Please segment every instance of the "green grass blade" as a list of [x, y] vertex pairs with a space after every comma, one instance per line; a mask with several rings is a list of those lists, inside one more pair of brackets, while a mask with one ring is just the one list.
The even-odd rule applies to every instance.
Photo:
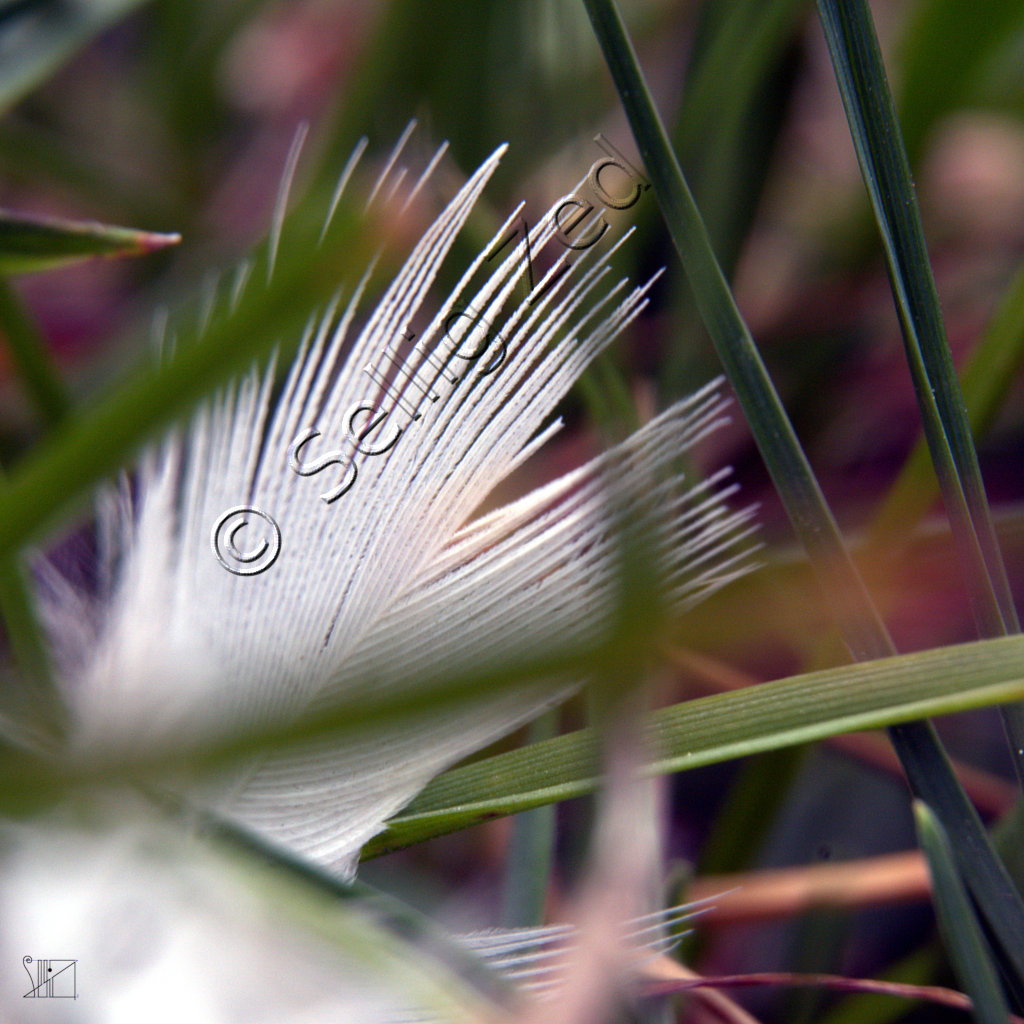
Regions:
[[[39, 623], [30, 589], [18, 557], [14, 554], [0, 556], [0, 612], [11, 656], [19, 671], [17, 682], [9, 681], [5, 687], [4, 710], [17, 717], [18, 721], [40, 729], [51, 738], [61, 734], [67, 722], [65, 706], [54, 682], [49, 644]], [[0, 489], [6, 485], [6, 475], [0, 469]]]
[[975, 919], [968, 897], [959, 877], [945, 830], [927, 805], [916, 799], [913, 806], [918, 836], [927, 860], [932, 880], [933, 896], [940, 927], [954, 970], [964, 989], [973, 1002], [973, 1015], [980, 1024], [1009, 1024], [1009, 1011], [988, 948]]
[[[894, 654], [892, 642], [842, 541], [839, 531], [713, 254], [704, 225], [657, 114], [624, 27], [612, 0], [584, 0], [671, 234], [691, 284], [700, 311], [795, 530], [809, 555], [848, 645], [858, 661]], [[1024, 902], [995, 853], [977, 815], [955, 777], [936, 733], [926, 722], [893, 727], [890, 734], [913, 790], [930, 804], [950, 827], [960, 866], [982, 910], [1020, 977], [1024, 980]]]
[[9, 275], [50, 269], [91, 257], [143, 255], [178, 243], [181, 235], [152, 232], [88, 222], [26, 216], [0, 210], [0, 274]]
[[759, 756], [743, 763], [723, 803], [717, 813], [695, 866], [697, 876], [732, 873], [749, 869], [756, 863], [759, 853], [788, 797], [799, 772], [806, 766], [808, 747], [793, 746]]
[[[662, 751], [654, 771], [663, 774], [824, 738], [852, 730], [884, 727], [926, 715], [950, 713], [1017, 699], [1024, 693], [1024, 637], [1015, 636], [903, 655], [866, 664], [842, 666], [678, 704], [650, 715], [652, 748]], [[98, 750], [66, 760], [8, 748], [0, 758], [0, 810], [14, 813], [27, 793], [41, 799], [67, 788], [181, 774], [182, 769], [216, 772], [269, 751], [329, 740], [339, 743], [385, 723], [391, 728], [478, 699], [481, 693], [536, 686], [548, 694], [559, 679], [595, 677], [623, 656], [621, 639], [600, 648], [552, 651], [519, 662], [484, 667], [469, 673], [422, 680], [400, 691], [378, 692], [369, 680], [344, 702], [310, 711], [296, 720], [270, 722], [242, 733], [204, 739], [182, 737], [179, 743], [118, 751]], [[482, 813], [513, 813], [591, 791], [598, 782], [595, 733], [586, 729], [441, 775], [417, 800], [408, 813], [473, 804], [482, 806]], [[445, 831], [462, 826], [449, 823]]]
[[[806, 0], [736, 0], [728, 4], [703, 4], [694, 34], [678, 116], [670, 139], [684, 169], [725, 275], [731, 280], [743, 244], [754, 220], [767, 179], [764, 170], [775, 150], [789, 104], [793, 64], [787, 52], [811, 6]], [[698, 863], [698, 873], [723, 873], [749, 866], [787, 797], [789, 786], [806, 751], [791, 747], [744, 763], [714, 821]], [[675, 339], [660, 377], [662, 394], [668, 398], [683, 392], [698, 372], [695, 353], [703, 350], [702, 329], [680, 269], [670, 268], [675, 306], [670, 334]], [[650, 234], [661, 225], [650, 224]]]
[[[703, 5], [688, 64], [680, 109], [671, 140], [700, 209], [714, 249], [726, 276], [731, 278], [744, 241], [750, 229], [767, 180], [764, 171], [776, 147], [792, 82], [791, 65], [785, 52], [809, 6], [806, 0], [742, 0], [725, 5]], [[700, 323], [680, 268], [670, 268], [670, 283], [675, 299], [673, 344], [660, 377], [662, 394], [670, 398], [688, 392], [695, 377], [706, 375], [694, 365], [704, 347]], [[643, 218], [648, 237], [661, 227], [651, 217]]]
[[683, 263], [699, 309], [796, 532], [819, 571], [852, 650], [860, 657], [874, 658], [894, 653], [861, 579], [844, 546], [837, 527], [712, 250], [706, 230], [653, 105], [617, 11], [608, 0], [584, 0], [606, 56], [673, 241]]
[[1024, 802], [1019, 801], [993, 826], [992, 835], [997, 848], [1003, 856], [1012, 877], [1016, 880], [1019, 887], [1024, 888]]
[[0, 329], [12, 358], [12, 362], [25, 389], [35, 405], [44, 423], [52, 427], [66, 416], [71, 406], [70, 398], [44, 339], [18, 296], [7, 282], [0, 275]]
[[716, 251], [727, 273], [731, 272], [765, 181], [764, 169], [786, 103], [770, 82], [800, 21], [810, 4], [805, 0], [742, 0], [724, 6], [706, 5], [701, 16], [711, 23], [709, 44], [696, 57], [692, 73], [689, 67], [678, 122], [671, 139], [685, 169]]
[[219, 771], [277, 751], [329, 739], [335, 743], [384, 725], [394, 730], [415, 724], [424, 713], [436, 714], [480, 700], [480, 694], [513, 689], [528, 701], [533, 687], [538, 690], [537, 703], [571, 681], [597, 674], [621, 653], [614, 642], [597, 648], [550, 650], [442, 677], [418, 678], [406, 688], [378, 692], [373, 675], [346, 688], [348, 698], [334, 706], [315, 709], [297, 718], [277, 719], [236, 731], [223, 724], [219, 738], [206, 740], [187, 733], [144, 747], [97, 748], [88, 754], [49, 755], [29, 747], [18, 734], [5, 733], [6, 723], [0, 717], [0, 813], [20, 813], [19, 809], [46, 801], [66, 789], [144, 779], [159, 780], [187, 768], [198, 773]]
[[687, 151], [693, 150], [701, 140], [708, 140], [720, 130], [723, 114], [723, 83], [729, 81], [730, 89], [724, 101], [729, 107], [726, 117], [730, 125], [741, 117], [783, 41], [793, 33], [797, 16], [808, 4], [808, 0], [738, 0], [701, 14], [716, 21], [714, 34], [692, 75], [687, 79], [687, 94], [683, 100], [683, 111], [676, 136], [678, 146]]
[[[65, 724], [64, 707], [54, 684], [48, 644], [39, 624], [27, 582], [16, 553], [8, 553], [0, 557], [0, 611], [13, 660], [20, 670], [21, 691], [13, 695], [9, 709], [23, 721], [29, 721], [51, 733], [62, 730]], [[65, 416], [70, 408], [70, 400], [44, 341], [19, 298], [4, 279], [0, 276], [0, 330], [5, 338], [19, 376], [33, 399], [45, 423], [52, 426]], [[6, 486], [6, 475], [0, 471], [0, 490]]]
[[[649, 768], [650, 774], [667, 774], [804, 743], [855, 730], [880, 727], [1015, 699], [1024, 691], [1024, 637], [1009, 637], [897, 656], [866, 664], [842, 666], [689, 701], [654, 712], [648, 717], [651, 749], [661, 752]], [[593, 730], [581, 730], [449, 771], [432, 782], [408, 808], [390, 822], [388, 831], [369, 843], [366, 857], [491, 818], [594, 792], [600, 782], [597, 738]]]
[[[39, 624], [28, 585], [16, 555], [0, 556], [0, 612], [13, 661], [20, 671], [17, 690], [9, 683], [3, 708], [24, 723], [29, 723], [52, 737], [64, 729], [66, 718], [64, 704], [54, 684], [48, 644]], [[0, 487], [5, 478], [0, 473]]]
[[27, 724], [51, 738], [56, 738], [65, 728], [67, 717], [63, 701], [54, 684], [48, 644], [39, 626], [27, 584], [20, 567], [13, 557], [0, 558], [0, 612], [13, 658], [19, 670], [18, 690], [5, 696], [5, 708], [23, 724]]
[[181, 215], [166, 182], [159, 183], [131, 181], [122, 167], [121, 173], [104, 166], [96, 156], [85, 151], [78, 142], [55, 129], [12, 118], [0, 119], [0, 172], [8, 182], [23, 183], [34, 189], [53, 186], [92, 212], [133, 223], [174, 224]]
[[[48, 649], [39, 631], [24, 578], [19, 567], [12, 558], [0, 562], [0, 608], [11, 651], [24, 676], [34, 683], [48, 678]], [[49, 704], [53, 694], [45, 693], [47, 700], [39, 700], [40, 705]]]

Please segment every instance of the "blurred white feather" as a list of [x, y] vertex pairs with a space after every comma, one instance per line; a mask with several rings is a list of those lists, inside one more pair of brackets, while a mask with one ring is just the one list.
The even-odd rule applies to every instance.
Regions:
[[[138, 1020], [208, 1024], [310, 1024], [331, 1019], [353, 1024], [492, 1024], [512, 1020], [511, 1010], [528, 995], [552, 996], [564, 981], [565, 959], [581, 942], [580, 930], [572, 924], [448, 937], [429, 923], [418, 933], [414, 923], [398, 927], [372, 900], [336, 899], [229, 844], [200, 840], [175, 827], [135, 794], [115, 791], [105, 799], [75, 802], [32, 822], [0, 821], [0, 1014], [6, 1024], [133, 1024]], [[623, 926], [623, 939], [642, 966], [675, 942], [665, 934], [700, 913], [700, 906], [665, 909]], [[34, 976], [20, 970], [24, 956], [73, 960], [74, 974], [54, 996], [33, 989]]]
[[[389, 933], [363, 907], [327, 899], [290, 879], [176, 830], [130, 793], [119, 793], [115, 800], [71, 807], [32, 823], [0, 822], [0, 1015], [6, 1024], [127, 1024], [143, 1019], [160, 1024], [186, 1020], [199, 1024], [308, 1024], [342, 1019], [349, 1024], [387, 1024], [418, 1017], [448, 1024], [492, 1021], [488, 1001], [424, 950]], [[73, 959], [75, 975], [61, 993], [37, 992], [21, 969], [23, 957]]]

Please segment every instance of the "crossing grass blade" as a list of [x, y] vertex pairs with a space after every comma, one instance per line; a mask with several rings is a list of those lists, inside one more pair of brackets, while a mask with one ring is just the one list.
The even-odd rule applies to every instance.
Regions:
[[862, 581], [843, 544], [839, 531], [711, 248], [708, 234], [651, 100], [617, 11], [608, 0], [586, 0], [586, 5], [610, 67], [668, 227], [716, 349], [796, 531], [818, 569], [850, 645], [859, 657], [881, 657], [894, 652]]
[[[674, 243], [689, 278], [696, 302], [771, 476], [797, 534], [807, 550], [847, 644], [858, 661], [893, 655], [894, 647], [843, 542], [837, 526], [712, 251], [707, 232], [656, 111], [614, 0], [584, 0]], [[889, 733], [915, 793], [927, 802], [948, 828], [964, 877], [1016, 973], [1024, 979], [1024, 902], [993, 849], [976, 812], [957, 781], [937, 735], [925, 721], [893, 726]]]
[[[1018, 699], [1024, 694], [1024, 637], [1008, 637], [902, 655], [866, 664], [842, 666], [689, 701], [654, 712], [649, 718], [651, 748], [660, 752], [650, 772], [665, 774], [816, 740], [854, 730], [880, 728], [927, 715], [952, 713]], [[621, 654], [621, 641], [615, 648], [566, 650], [456, 676], [419, 680], [417, 687], [381, 694], [369, 686], [356, 691], [361, 695], [294, 719], [214, 739], [197, 739], [187, 745], [64, 758], [28, 751], [12, 736], [0, 752], [0, 813], [21, 813], [26, 798], [38, 802], [74, 788], [139, 780], [155, 786], [169, 773], [217, 771], [261, 753], [329, 740], [339, 743], [385, 722], [391, 727], [488, 692], [538, 685], [549, 691], [552, 679], [594, 676]], [[401, 838], [403, 845], [500, 815], [514, 813], [590, 792], [598, 785], [598, 750], [593, 730], [578, 731], [450, 771], [431, 783], [409, 808], [391, 822], [392, 830], [369, 848], [380, 853]]]
[[[881, 727], [1012, 699], [1024, 689], [1024, 637], [1009, 637], [897, 656], [866, 664], [841, 666], [677, 704], [652, 713], [648, 719], [649, 746], [659, 752], [647, 769], [650, 774], [667, 774], [822, 739], [853, 730]], [[388, 831], [370, 842], [363, 856], [372, 856], [496, 817], [591, 793], [600, 785], [597, 738], [593, 730], [581, 730], [450, 770], [431, 783], [407, 809], [390, 821]]]
[[1017, 622], [983, 487], [970, 428], [951, 357], [908, 166], [870, 14], [862, 0], [839, 3], [834, 0], [819, 0], [818, 8], [862, 172], [879, 227], [904, 338], [906, 352], [930, 450], [960, 552], [966, 563], [976, 614], [986, 635], [1000, 635]]

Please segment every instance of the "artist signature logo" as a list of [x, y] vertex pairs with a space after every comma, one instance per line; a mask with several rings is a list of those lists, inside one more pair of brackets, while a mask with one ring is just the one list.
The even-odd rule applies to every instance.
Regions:
[[35, 959], [30, 956], [24, 956], [22, 962], [29, 979], [30, 987], [23, 998], [66, 998], [77, 999], [77, 959]]

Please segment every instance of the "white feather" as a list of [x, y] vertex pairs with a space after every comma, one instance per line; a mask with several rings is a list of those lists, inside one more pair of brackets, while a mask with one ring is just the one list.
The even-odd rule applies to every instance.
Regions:
[[[273, 368], [224, 391], [140, 461], [134, 491], [102, 496], [98, 510], [109, 588], [88, 643], [61, 661], [76, 723], [75, 742], [83, 752], [163, 745], [282, 720], [319, 707], [340, 706], [369, 678], [380, 688], [414, 687], [421, 676], [466, 670], [530, 649], [599, 639], [614, 609], [617, 543], [606, 497], [610, 483], [627, 502], [626, 514], [649, 521], [676, 610], [685, 608], [749, 567], [750, 513], [730, 513], [724, 472], [691, 488], [665, 474], [671, 459], [690, 448], [725, 419], [718, 382], [674, 406], [615, 449], [497, 512], [471, 519], [490, 492], [555, 430], [544, 422], [590, 361], [644, 308], [648, 288], [605, 287], [611, 248], [589, 252], [537, 302], [513, 302], [526, 248], [522, 241], [475, 290], [486, 257], [514, 219], [514, 213], [439, 307], [413, 348], [392, 370], [394, 408], [374, 436], [359, 441], [347, 434], [353, 406], [382, 398], [365, 368], [387, 366], [395, 340], [425, 306], [438, 270], [502, 155], [499, 149], [475, 173], [423, 235], [355, 338], [351, 338], [366, 278], [310, 325], [278, 399], [273, 400]], [[248, 764], [202, 797], [290, 849], [343, 872], [352, 870], [360, 847], [437, 772], [537, 713], [581, 680], [553, 679], [546, 690], [506, 690], [340, 743], [313, 743]], [[227, 571], [210, 550], [210, 530], [226, 510], [253, 505], [275, 518], [282, 534], [279, 557], [267, 571], [247, 577]], [[469, 308], [501, 327], [506, 356], [496, 373], [462, 366], [443, 334], [469, 287]], [[394, 153], [369, 202], [396, 195], [405, 177]], [[349, 462], [306, 477], [293, 471], [332, 449]], [[551, 239], [555, 229], [550, 213], [530, 234], [534, 252]], [[472, 326], [459, 348], [482, 346], [488, 327]], [[401, 431], [388, 453], [371, 457], [366, 450]], [[352, 487], [330, 503], [320, 497], [354, 475]], [[246, 270], [236, 287], [255, 287]]]

